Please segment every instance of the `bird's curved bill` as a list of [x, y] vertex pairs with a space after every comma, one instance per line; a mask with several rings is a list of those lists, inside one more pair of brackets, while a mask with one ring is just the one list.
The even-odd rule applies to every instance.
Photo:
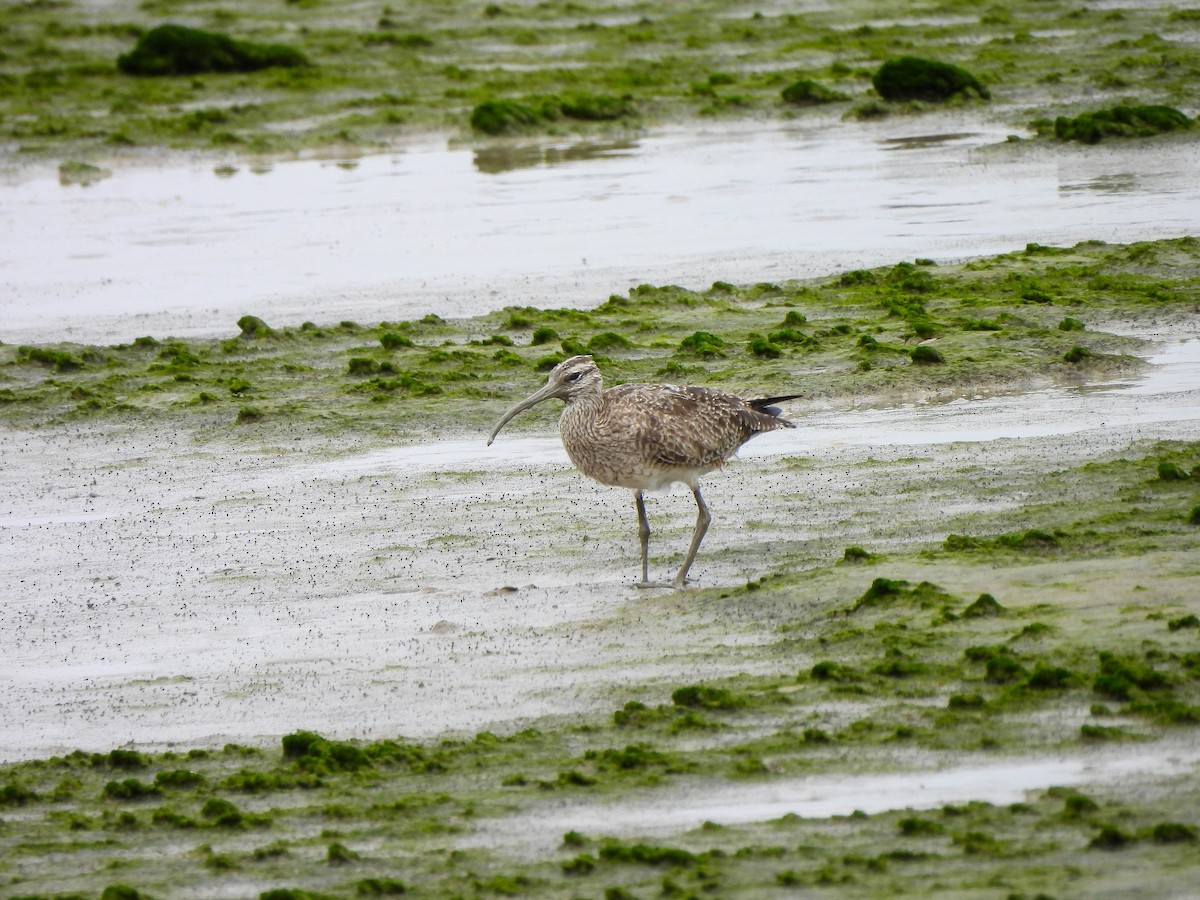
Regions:
[[516, 404], [504, 413], [491, 432], [487, 442], [489, 446], [503, 427], [512, 419], [520, 413], [545, 400], [555, 396], [556, 386], [548, 384]]

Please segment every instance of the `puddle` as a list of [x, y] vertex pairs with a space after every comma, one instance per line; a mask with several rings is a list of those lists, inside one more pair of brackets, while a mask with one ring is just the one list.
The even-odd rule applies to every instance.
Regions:
[[471, 842], [487, 846], [518, 846], [541, 850], [561, 843], [563, 833], [574, 830], [593, 835], [616, 836], [675, 834], [710, 822], [727, 826], [769, 821], [788, 815], [818, 819], [849, 815], [858, 810], [869, 815], [895, 810], [932, 808], [973, 801], [1002, 805], [1021, 802], [1028, 792], [1056, 786], [1102, 785], [1110, 788], [1123, 779], [1174, 776], [1190, 772], [1200, 759], [1200, 749], [1193, 744], [1167, 741], [1155, 746], [1128, 747], [1084, 754], [871, 775], [832, 775], [721, 785], [706, 780], [700, 791], [672, 787], [650, 794], [636, 802], [568, 804], [540, 811], [534, 819], [506, 820], [485, 824]]
[[[832, 413], [819, 413], [798, 419], [798, 425], [809, 446], [925, 446], [950, 443], [974, 443], [1074, 435], [1108, 431], [1169, 430], [1173, 424], [1200, 421], [1200, 340], [1189, 340], [1166, 346], [1149, 357], [1150, 369], [1138, 378], [1053, 388], [1024, 393], [915, 406]], [[744, 457], [765, 450], [779, 441], [776, 433], [764, 435], [761, 443], [748, 445]]]
[[514, 141], [464, 148], [430, 139], [389, 154], [345, 160], [170, 164], [160, 168], [110, 162], [111, 176], [89, 185], [60, 185], [56, 170], [7, 180], [0, 216], [0, 340], [122, 342], [144, 335], [233, 335], [237, 318], [251, 312], [277, 326], [351, 319], [364, 322], [478, 314], [506, 305], [589, 306], [640, 283], [675, 283], [703, 289], [717, 279], [739, 282], [811, 277], [918, 257], [953, 259], [1017, 249], [1030, 241], [1062, 245], [1085, 239], [1127, 241], [1200, 232], [1200, 182], [1194, 178], [1194, 150], [1182, 141], [1080, 149], [1005, 143], [1007, 127], [938, 114], [873, 123], [761, 122], [660, 130], [620, 141]]

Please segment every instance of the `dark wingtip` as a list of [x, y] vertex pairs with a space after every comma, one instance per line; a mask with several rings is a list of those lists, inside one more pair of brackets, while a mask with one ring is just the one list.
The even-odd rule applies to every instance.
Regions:
[[752, 408], [767, 414], [778, 417], [783, 411], [773, 404], [785, 402], [790, 400], [803, 398], [803, 394], [793, 394], [772, 397], [755, 399], [747, 401], [748, 405]]

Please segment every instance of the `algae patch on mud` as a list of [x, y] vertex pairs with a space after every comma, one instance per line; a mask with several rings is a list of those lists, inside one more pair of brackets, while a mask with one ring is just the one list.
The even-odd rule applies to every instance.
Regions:
[[120, 346], [0, 346], [0, 418], [16, 428], [80, 418], [187, 422], [201, 428], [252, 427], [256, 436], [283, 427], [318, 431], [404, 434], [418, 427], [461, 431], [484, 427], [499, 402], [531, 388], [544, 371], [571, 354], [590, 353], [599, 360], [609, 381], [686, 381], [776, 393], [801, 387], [813, 403], [908, 399], [950, 399], [1064, 381], [1079, 382], [1138, 370], [1138, 341], [1105, 330], [1107, 321], [1189, 315], [1200, 295], [1200, 244], [1191, 237], [1124, 246], [1089, 242], [1068, 249], [1033, 245], [1011, 254], [942, 267], [924, 259], [871, 270], [855, 270], [816, 282], [761, 283], [739, 287], [719, 281], [706, 291], [643, 284], [587, 310], [510, 307], [476, 319], [447, 321], [432, 314], [418, 320], [364, 326], [353, 322], [276, 327], [253, 315], [242, 316], [228, 339], [204, 340], [146, 336]]
[[[102, 155], [132, 147], [288, 152], [311, 147], [368, 148], [395, 143], [414, 132], [449, 131], [470, 135], [472, 113], [489, 104], [503, 105], [505, 115], [490, 122], [553, 133], [625, 130], [644, 122], [705, 118], [807, 115], [782, 93], [804, 80], [829, 86], [816, 95], [865, 115], [920, 111], [923, 100], [884, 105], [871, 85], [881, 63], [903, 53], [973, 73], [952, 86], [991, 96], [1016, 123], [1036, 114], [1073, 110], [1081, 97], [1107, 94], [1120, 101], [1135, 84], [1150, 104], [1185, 104], [1198, 53], [1185, 11], [1154, 3], [1109, 10], [1027, 0], [988, 10], [957, 0], [931, 11], [919, 4], [843, 3], [801, 11], [748, 8], [736, 0], [709, 0], [701, 4], [580, 5], [565, 2], [473, 5], [422, 0], [397, 7], [251, 0], [232, 9], [213, 0], [179, 3], [114, 0], [100, 9], [82, 3], [9, 3], [0, 8], [0, 33], [7, 39], [0, 63], [0, 130], [18, 155]], [[134, 44], [175, 22], [200, 34], [238, 35], [234, 53], [255, 71], [215, 72], [157, 51], [149, 55], [149, 72], [169, 73], [128, 78], [114, 62], [139, 58]], [[550, 97], [559, 111], [585, 97], [581, 115], [541, 115]]]

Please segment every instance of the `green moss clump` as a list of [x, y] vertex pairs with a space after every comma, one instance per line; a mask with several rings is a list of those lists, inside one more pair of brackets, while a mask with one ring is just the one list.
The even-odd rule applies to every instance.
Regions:
[[679, 352], [704, 358], [711, 358], [725, 356], [724, 349], [727, 345], [724, 340], [708, 332], [698, 331], [682, 340], [678, 347]]
[[407, 893], [407, 885], [398, 879], [386, 877], [362, 879], [355, 883], [355, 894], [360, 897], [377, 897], [401, 895]]
[[585, 121], [614, 121], [634, 115], [635, 111], [630, 97], [615, 97], [603, 95], [581, 95], [560, 101], [558, 105], [561, 114], [569, 118]]
[[903, 679], [922, 674], [928, 671], [928, 666], [912, 658], [898, 649], [892, 648], [888, 653], [884, 661], [872, 667], [870, 673], [894, 679]]
[[949, 534], [943, 543], [943, 549], [947, 552], [965, 552], [995, 550], [1005, 550], [1031, 552], [1054, 550], [1060, 546], [1059, 536], [1035, 528], [1022, 532], [1016, 532], [1001, 534], [991, 538], [981, 538], [969, 535]]
[[640, 843], [634, 844], [625, 844], [612, 839], [602, 844], [599, 850], [599, 855], [602, 860], [625, 863], [635, 863], [653, 866], [692, 867], [700, 863], [700, 858], [688, 851], [680, 848], [654, 846]]
[[914, 604], [921, 608], [926, 608], [955, 599], [938, 586], [928, 581], [923, 581], [914, 586], [904, 580], [895, 580], [881, 577], [876, 578], [851, 609], [856, 612], [865, 608], [894, 605], [898, 603]]
[[145, 755], [137, 751], [118, 749], [111, 750], [104, 758], [109, 767], [116, 769], [130, 770], [147, 767], [149, 761]]
[[1002, 653], [996, 653], [987, 659], [985, 666], [985, 678], [989, 683], [1000, 684], [1015, 682], [1027, 674], [1027, 670], [1014, 658], [1010, 655]]
[[790, 104], [800, 106], [810, 106], [842, 101], [849, 99], [846, 95], [826, 87], [810, 79], [801, 79], [784, 88], [781, 93], [783, 101]]
[[1167, 461], [1158, 462], [1157, 471], [1157, 476], [1160, 481], [1182, 481], [1190, 479], [1192, 475], [1173, 462]]
[[1119, 728], [1086, 724], [1080, 725], [1080, 739], [1086, 742], [1104, 742], [1124, 739], [1128, 736], [1126, 732]]
[[181, 789], [200, 787], [206, 783], [205, 776], [189, 770], [180, 770], [160, 771], [155, 778], [155, 784], [161, 787]]
[[851, 546], [844, 549], [843, 558], [840, 562], [848, 565], [867, 564], [876, 561], [879, 555], [870, 552], [859, 546]]
[[1100, 665], [1099, 671], [1093, 682], [1093, 690], [1097, 693], [1114, 699], [1127, 701], [1131, 699], [1135, 689], [1151, 692], [1169, 688], [1169, 680], [1167, 676], [1139, 661], [1102, 651], [1099, 655]]
[[100, 896], [101, 900], [149, 900], [149, 897], [136, 889], [128, 885], [120, 883], [107, 885]]
[[743, 700], [727, 690], [703, 685], [692, 685], [677, 689], [672, 694], [671, 699], [676, 706], [687, 707], [695, 707], [711, 709], [735, 709], [743, 706]]
[[1165, 844], [1176, 843], [1196, 843], [1199, 839], [1196, 828], [1186, 824], [1174, 822], [1165, 822], [1155, 826], [1152, 832], [1152, 838], [1155, 843]]
[[60, 184], [65, 185], [75, 184], [89, 186], [111, 176], [111, 171], [91, 164], [70, 160], [60, 164], [58, 168], [58, 175]]
[[1193, 127], [1195, 121], [1175, 108], [1161, 105], [1123, 105], [1083, 114], [1076, 117], [1059, 116], [1051, 123], [1047, 118], [1033, 121], [1032, 126], [1040, 135], [1052, 134], [1061, 141], [1076, 141], [1088, 144], [1095, 144], [1108, 137], [1149, 137]]
[[137, 801], [160, 797], [162, 791], [157, 785], [147, 784], [135, 778], [128, 778], [121, 781], [111, 781], [106, 784], [103, 790], [103, 797], [108, 800], [131, 801]]
[[339, 842], [336, 842], [329, 845], [327, 849], [327, 861], [330, 866], [346, 865], [357, 861], [360, 857], [358, 853], [351, 850]]
[[749, 342], [748, 348], [752, 354], [760, 358], [769, 359], [775, 359], [780, 357], [782, 353], [781, 347], [767, 339], [759, 338], [755, 338]]
[[265, 45], [239, 41], [224, 35], [174, 24], [167, 24], [152, 29], [141, 37], [132, 51], [118, 57], [117, 68], [125, 74], [142, 76], [187, 75], [216, 72], [249, 72], [272, 67], [301, 67], [312, 65], [303, 54], [293, 48], [277, 44]]
[[820, 681], [846, 682], [859, 680], [859, 676], [853, 669], [831, 660], [824, 660], [813, 665], [809, 674], [812, 679]]
[[542, 111], [528, 105], [509, 100], [491, 100], [475, 105], [470, 117], [470, 124], [473, 130], [489, 135], [496, 136], [516, 133], [533, 128], [544, 122], [546, 117]]
[[816, 346], [816, 341], [804, 333], [791, 327], [768, 333], [768, 339], [770, 343], [777, 345], [784, 344], [788, 344], [800, 346]]
[[915, 816], [904, 818], [898, 821], [897, 826], [901, 834], [908, 837], [920, 837], [942, 835], [945, 831], [944, 826], [934, 820]]
[[1134, 842], [1134, 838], [1114, 826], [1106, 825], [1101, 830], [1088, 844], [1089, 848], [1104, 850], [1118, 850], [1126, 848]]
[[938, 61], [912, 56], [905, 56], [885, 62], [873, 77], [872, 84], [881, 97], [891, 102], [915, 100], [931, 102], [943, 102], [955, 96], [964, 96], [973, 93], [982, 99], [990, 99], [990, 93], [973, 74], [960, 67]]
[[240, 331], [240, 337], [247, 339], [257, 339], [271, 336], [274, 332], [261, 318], [251, 315], [245, 315], [236, 322]]
[[918, 345], [911, 350], [910, 355], [913, 363], [921, 365], [933, 365], [943, 363], [944, 359], [939, 351], [928, 345]]
[[1080, 681], [1077, 675], [1066, 668], [1050, 666], [1039, 661], [1030, 675], [1026, 683], [1028, 687], [1039, 690], [1063, 690]]
[[69, 372], [83, 368], [84, 364], [82, 360], [68, 352], [39, 347], [22, 345], [17, 348], [17, 361], [23, 363], [30, 362], [52, 368], [58, 372]]
[[986, 708], [986, 700], [981, 694], [952, 694], [948, 699], [947, 704], [947, 708], [957, 710], [977, 710]]
[[0, 788], [0, 807], [10, 807], [23, 806], [38, 799], [37, 793], [17, 783], [9, 783]]
[[580, 876], [590, 874], [596, 867], [596, 859], [590, 854], [585, 853], [566, 861], [561, 864], [561, 868], [564, 874], [569, 875]]
[[491, 136], [518, 134], [539, 129], [548, 124], [563, 118], [586, 122], [614, 121], [633, 116], [635, 111], [630, 98], [599, 95], [580, 95], [566, 99], [554, 97], [528, 98], [523, 102], [514, 100], [490, 100], [477, 104], [472, 111], [469, 124], [474, 131]]
[[646, 769], [655, 766], [670, 765], [669, 757], [646, 743], [628, 744], [624, 749], [608, 748], [601, 750], [589, 750], [584, 755], [584, 759], [599, 765], [612, 767], [624, 771], [633, 771]]
[[984, 593], [961, 613], [964, 618], [982, 618], [1002, 616], [1008, 611], [989, 594]]
[[385, 331], [380, 338], [381, 345], [384, 349], [391, 350], [406, 348], [412, 348], [414, 345], [413, 341], [407, 337], [394, 331]]

